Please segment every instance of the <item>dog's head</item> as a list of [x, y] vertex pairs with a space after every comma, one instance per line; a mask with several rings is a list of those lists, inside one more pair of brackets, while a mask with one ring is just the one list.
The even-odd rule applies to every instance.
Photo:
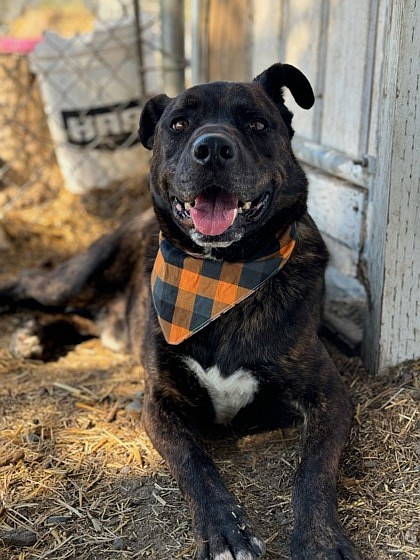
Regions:
[[266, 239], [299, 218], [306, 210], [307, 182], [304, 174], [296, 161], [291, 148], [292, 129], [291, 125], [292, 115], [285, 105], [282, 94], [283, 87], [287, 87], [301, 107], [309, 109], [314, 103], [313, 91], [306, 77], [294, 66], [277, 63], [256, 77], [252, 83], [216, 82], [191, 87], [173, 99], [161, 94], [147, 101], [142, 113], [140, 123], [140, 140], [145, 147], [153, 150], [151, 169], [151, 188], [154, 207], [164, 235], [187, 250], [230, 259], [252, 253]]

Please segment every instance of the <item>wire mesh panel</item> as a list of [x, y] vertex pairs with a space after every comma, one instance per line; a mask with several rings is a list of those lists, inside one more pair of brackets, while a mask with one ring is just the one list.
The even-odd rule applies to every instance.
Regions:
[[18, 204], [29, 188], [41, 184], [45, 193], [63, 186], [73, 192], [84, 193], [92, 189], [110, 188], [125, 181], [132, 181], [143, 171], [146, 155], [139, 147], [137, 133], [140, 108], [145, 98], [161, 90], [161, 72], [159, 2], [152, 0], [139, 2], [135, 0], [79, 0], [69, 3], [64, 0], [3, 0], [0, 27], [0, 204], [2, 216]]

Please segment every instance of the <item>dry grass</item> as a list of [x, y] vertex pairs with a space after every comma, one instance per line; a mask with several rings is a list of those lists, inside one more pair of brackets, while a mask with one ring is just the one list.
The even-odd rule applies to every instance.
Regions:
[[[10, 335], [23, 316], [3, 315], [0, 324], [0, 539], [0, 560], [128, 559], [147, 558], [162, 560], [193, 557], [194, 551], [188, 511], [164, 464], [150, 444], [140, 425], [143, 371], [126, 356], [103, 349], [97, 340], [84, 341], [56, 362], [17, 361], [7, 350]], [[351, 390], [356, 406], [354, 427], [342, 463], [339, 485], [339, 509], [346, 528], [368, 559], [419, 559], [419, 524], [418, 461], [420, 452], [419, 433], [419, 363], [402, 364], [383, 379], [370, 379], [357, 359], [348, 359], [330, 347], [333, 357]], [[62, 191], [50, 192], [44, 200], [38, 190], [26, 192], [20, 205], [7, 214], [3, 226], [11, 246], [0, 253], [0, 273], [3, 280], [23, 266], [30, 266], [45, 260], [56, 262], [88, 244], [91, 240], [145, 205], [145, 195], [128, 187], [109, 193], [94, 193], [83, 199]], [[289, 558], [288, 549], [292, 518], [290, 503], [292, 476], [299, 457], [299, 432], [291, 430], [244, 438], [239, 441], [215, 441], [208, 444], [231, 489], [256, 521], [267, 544], [269, 560]]]

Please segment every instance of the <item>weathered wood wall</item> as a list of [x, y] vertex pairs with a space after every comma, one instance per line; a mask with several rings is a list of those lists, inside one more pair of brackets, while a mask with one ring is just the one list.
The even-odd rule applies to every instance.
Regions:
[[373, 372], [405, 359], [419, 356], [419, 263], [417, 241], [419, 237], [419, 151], [415, 149], [414, 133], [418, 134], [419, 72], [419, 8], [417, 0], [354, 0], [350, 3], [330, 0], [249, 0], [243, 1], [203, 0], [208, 9], [202, 22], [202, 41], [207, 42], [203, 62], [208, 65], [205, 79], [250, 79], [277, 60], [294, 64], [306, 74], [315, 89], [316, 105], [311, 111], [301, 110], [286, 91], [286, 104], [294, 112], [295, 152], [305, 166], [310, 182], [309, 209], [325, 238], [331, 252], [330, 295], [334, 299], [356, 298], [367, 301], [364, 352], [366, 361]]
[[385, 34], [383, 75], [378, 93], [377, 156], [377, 173], [371, 189], [367, 223], [366, 258], [370, 289], [370, 304], [366, 318], [364, 356], [371, 370], [380, 370], [389, 366], [420, 355], [420, 154], [418, 146], [420, 127], [420, 8], [416, 0], [395, 0], [387, 4], [387, 11], [385, 15]]
[[[207, 79], [250, 79], [271, 64], [279, 60], [294, 64], [307, 75], [315, 90], [316, 104], [310, 112], [299, 108], [289, 93], [285, 92], [287, 104], [295, 114], [294, 125], [296, 131], [295, 150], [302, 161], [311, 165], [306, 168], [311, 186], [309, 202], [310, 210], [326, 238], [333, 257], [331, 263], [337, 272], [332, 277], [340, 277], [340, 283], [353, 296], [364, 297], [364, 288], [357, 278], [359, 257], [362, 247], [365, 208], [369, 178], [355, 184], [352, 175], [363, 174], [357, 171], [342, 175], [335, 168], [332, 173], [326, 173], [325, 159], [331, 160], [331, 152], [324, 158], [318, 155], [333, 146], [348, 167], [362, 167], [367, 151], [369, 125], [372, 55], [366, 62], [366, 53], [375, 35], [376, 25], [370, 23], [376, 3], [357, 0], [352, 3], [334, 3], [329, 0], [302, 0], [296, 3], [289, 0], [249, 0], [245, 2], [216, 0], [208, 0], [206, 12], [201, 14], [201, 21], [208, 21], [202, 30], [208, 44], [202, 61], [208, 66]], [[349, 41], [355, 47], [349, 48], [347, 41], [343, 41], [344, 29], [348, 24], [351, 30]], [[237, 38], [244, 42], [238, 50]], [[342, 291], [335, 297], [345, 297]], [[308, 139], [312, 144], [301, 144]], [[241, 15], [235, 19], [238, 9]]]

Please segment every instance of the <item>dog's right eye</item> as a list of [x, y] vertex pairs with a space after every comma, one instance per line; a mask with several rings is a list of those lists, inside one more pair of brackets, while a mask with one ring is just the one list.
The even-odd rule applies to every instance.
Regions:
[[261, 120], [255, 120], [249, 124], [250, 129], [255, 132], [261, 132], [267, 128], [267, 126], [265, 122]]
[[171, 128], [176, 131], [179, 132], [185, 131], [189, 126], [189, 122], [186, 119], [180, 118], [174, 120], [171, 124]]

